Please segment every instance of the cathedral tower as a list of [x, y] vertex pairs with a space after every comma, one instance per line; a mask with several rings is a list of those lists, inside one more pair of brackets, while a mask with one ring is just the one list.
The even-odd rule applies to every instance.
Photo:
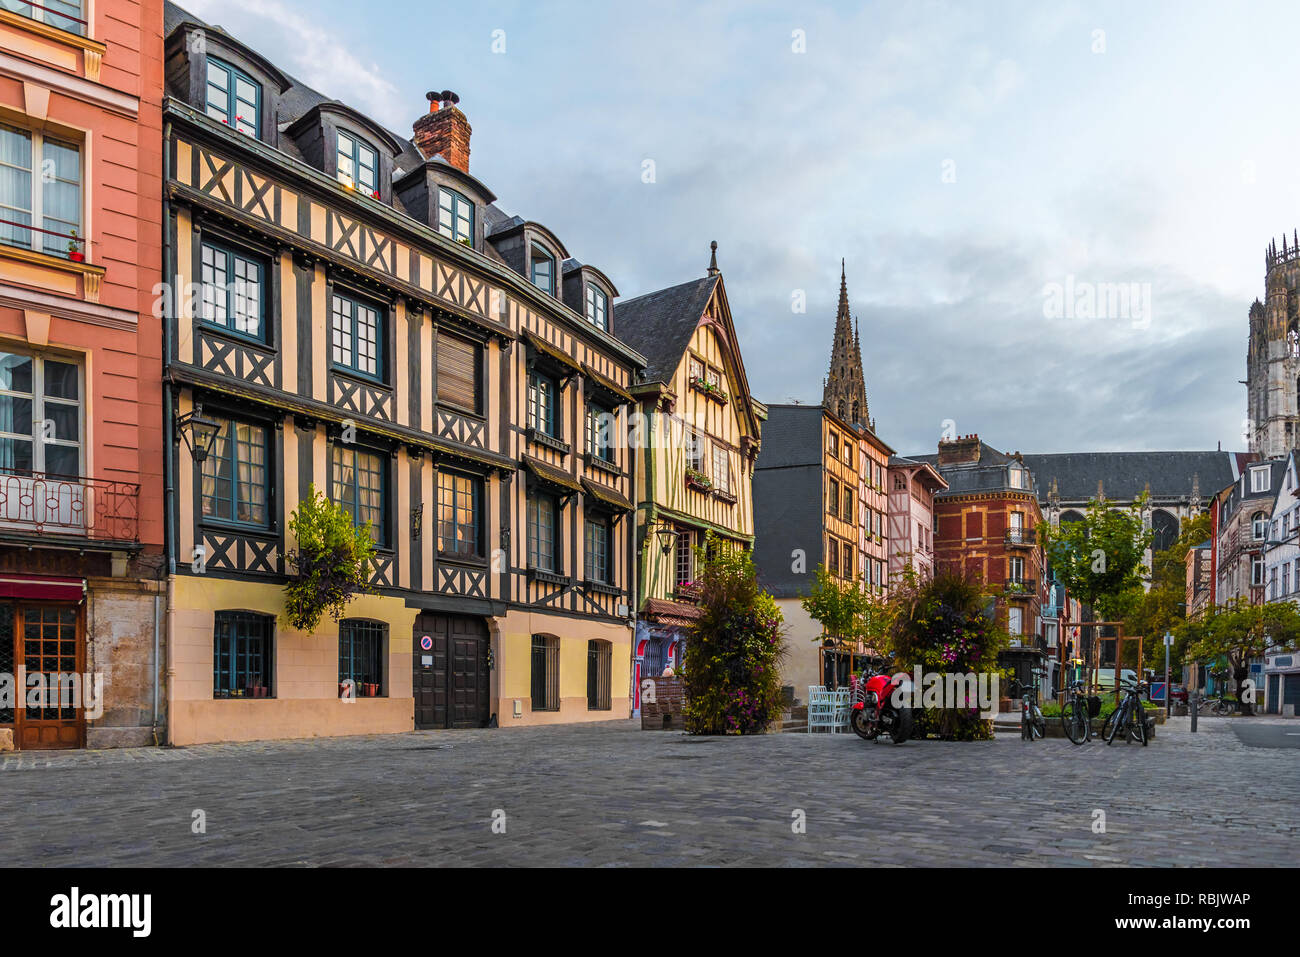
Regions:
[[841, 286], [828, 376], [824, 381], [823, 406], [851, 424], [861, 424], [868, 427], [872, 426], [868, 410], [859, 336], [850, 315], [844, 264], [842, 259]]
[[1245, 431], [1250, 450], [1268, 458], [1286, 455], [1300, 440], [1300, 408], [1297, 404], [1300, 369], [1300, 244], [1300, 235], [1293, 233], [1291, 244], [1284, 235], [1280, 249], [1273, 241], [1266, 250], [1265, 302], [1257, 300], [1250, 306], [1247, 366], [1247, 418]]

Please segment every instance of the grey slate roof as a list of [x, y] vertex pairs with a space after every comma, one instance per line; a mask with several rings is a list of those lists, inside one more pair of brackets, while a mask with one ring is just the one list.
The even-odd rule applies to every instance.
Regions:
[[808, 465], [820, 468], [822, 462], [821, 435], [822, 406], [778, 404], [768, 406], [769, 417], [763, 427], [762, 446], [755, 465], [758, 470]]
[[[1014, 456], [1001, 452], [981, 440], [979, 461], [975, 463], [964, 463], [939, 466], [937, 454], [911, 455], [905, 457], [914, 461], [927, 463], [934, 467], [948, 484], [948, 488], [935, 493], [937, 498], [982, 491], [1007, 490], [1022, 492], [1027, 489], [1013, 489], [1009, 483], [1007, 464], [1014, 460]], [[1034, 478], [1031, 471], [1030, 478], [1032, 487]], [[1031, 487], [1032, 491], [1042, 491]]]
[[1191, 494], [1194, 477], [1198, 482], [1200, 494], [1204, 501], [1234, 481], [1232, 453], [1213, 451], [1164, 451], [1160, 452], [1090, 452], [1039, 454], [1025, 454], [1022, 458], [1035, 477], [1035, 485], [1041, 499], [1045, 500], [1054, 479], [1062, 501], [1085, 501], [1096, 496], [1099, 479], [1107, 499], [1121, 501], [1135, 499], [1149, 483], [1153, 498], [1184, 498]]
[[[816, 567], [822, 560], [822, 512], [823, 504], [821, 463], [811, 465], [756, 469], [753, 481], [755, 536], [753, 556], [760, 584], [778, 599], [806, 595], [815, 580]], [[800, 548], [804, 553], [806, 571], [801, 574], [794, 571], [793, 551]], [[767, 452], [767, 434], [765, 429], [763, 455]]]
[[679, 365], [717, 282], [717, 276], [709, 276], [652, 292], [614, 305], [614, 332], [617, 337], [645, 357], [647, 361], [645, 380], [668, 382]]

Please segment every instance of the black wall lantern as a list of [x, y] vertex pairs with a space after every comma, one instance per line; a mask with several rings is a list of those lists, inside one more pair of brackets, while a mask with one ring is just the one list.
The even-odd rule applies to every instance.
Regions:
[[178, 436], [183, 439], [195, 462], [200, 464], [205, 461], [222, 427], [219, 422], [203, 416], [201, 403], [195, 402], [193, 411], [178, 418], [175, 424], [175, 429]]

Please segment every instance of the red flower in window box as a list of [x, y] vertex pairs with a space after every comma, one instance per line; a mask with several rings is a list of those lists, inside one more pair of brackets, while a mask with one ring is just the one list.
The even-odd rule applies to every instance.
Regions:
[[374, 199], [381, 199], [380, 191], [376, 190], [372, 193]]

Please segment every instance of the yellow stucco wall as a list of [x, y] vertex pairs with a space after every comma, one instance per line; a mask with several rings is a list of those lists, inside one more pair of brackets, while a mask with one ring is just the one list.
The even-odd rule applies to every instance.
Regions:
[[[387, 696], [343, 702], [338, 696], [338, 623], [326, 615], [313, 635], [298, 631], [283, 623], [283, 590], [279, 585], [193, 576], [177, 576], [172, 580], [168, 645], [168, 740], [173, 744], [400, 732], [414, 729], [411, 652], [415, 609], [407, 608], [399, 598], [366, 594], [349, 603], [347, 617], [380, 620], [389, 624]], [[275, 616], [273, 698], [249, 700], [213, 699], [213, 619], [217, 610], [243, 610]]]
[[[625, 625], [534, 613], [518, 610], [496, 619], [499, 629], [493, 709], [502, 728], [535, 725], [625, 719], [630, 716], [630, 662], [632, 630]], [[560, 706], [559, 711], [532, 711], [531, 706], [531, 648], [533, 634], [556, 636], [559, 640], [559, 684]], [[611, 643], [611, 710], [587, 710], [587, 666], [588, 640], [605, 640]], [[521, 717], [514, 717], [516, 700], [520, 703]]]

